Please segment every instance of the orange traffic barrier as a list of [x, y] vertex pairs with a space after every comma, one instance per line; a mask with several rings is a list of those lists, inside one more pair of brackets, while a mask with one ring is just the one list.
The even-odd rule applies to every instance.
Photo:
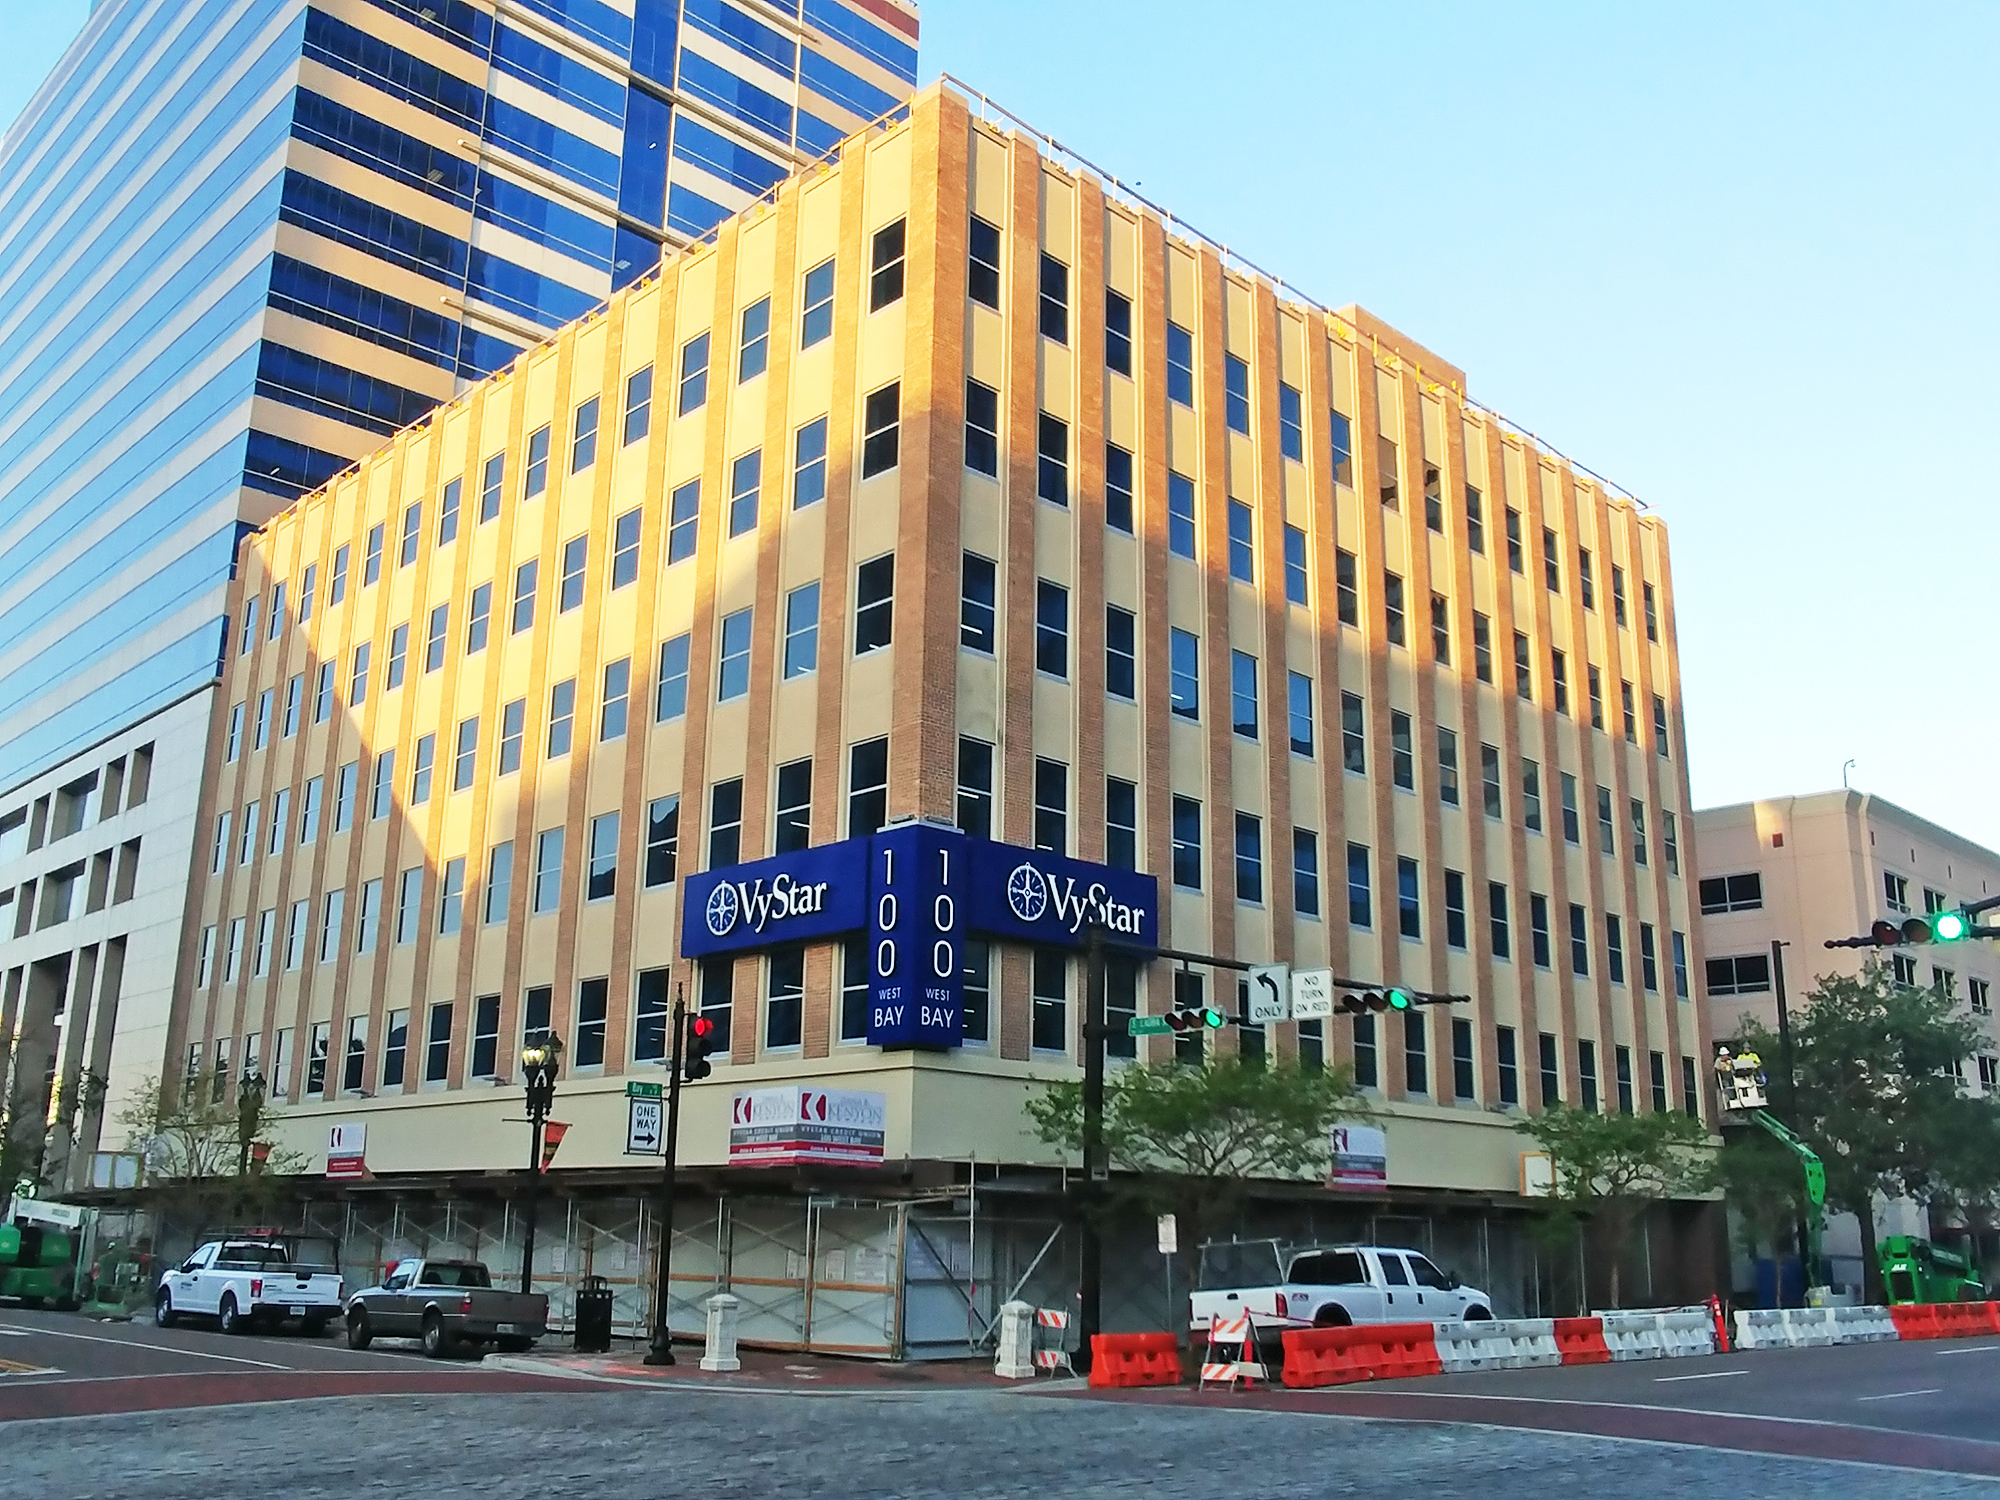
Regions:
[[1289, 1388], [1309, 1388], [1371, 1380], [1440, 1374], [1443, 1366], [1435, 1344], [1435, 1325], [1429, 1322], [1355, 1327], [1288, 1330], [1283, 1333], [1284, 1359], [1281, 1380]]
[[1555, 1341], [1563, 1365], [1611, 1363], [1612, 1356], [1604, 1337], [1602, 1319], [1595, 1317], [1553, 1319]]
[[1091, 1343], [1092, 1357], [1088, 1383], [1094, 1388], [1117, 1388], [1179, 1385], [1182, 1379], [1181, 1355], [1177, 1338], [1171, 1331], [1133, 1334], [1094, 1334]]
[[1940, 1337], [1969, 1337], [2000, 1333], [2000, 1304], [1989, 1302], [1966, 1302], [1937, 1305], [1935, 1309], [1938, 1319]]
[[1929, 1304], [1891, 1306], [1889, 1311], [1897, 1329], [1899, 1339], [1906, 1341], [1938, 1339], [1944, 1335], [1938, 1306]]

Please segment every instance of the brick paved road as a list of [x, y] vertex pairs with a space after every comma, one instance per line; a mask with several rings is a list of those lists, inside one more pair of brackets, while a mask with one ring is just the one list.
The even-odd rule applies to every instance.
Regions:
[[890, 1396], [735, 1395], [579, 1387], [573, 1394], [379, 1397], [11, 1424], [0, 1428], [0, 1465], [8, 1494], [122, 1500], [210, 1500], [219, 1494], [307, 1499], [417, 1493], [429, 1500], [562, 1500], [697, 1493], [705, 1497], [1125, 1495], [1246, 1497], [1250, 1500], [1359, 1495], [1375, 1500], [1501, 1500], [1625, 1494], [1763, 1500], [1815, 1500], [1837, 1490], [1883, 1500], [2000, 1495], [1991, 1481], [1601, 1439], [1218, 1408], [1195, 1409], [977, 1392]]

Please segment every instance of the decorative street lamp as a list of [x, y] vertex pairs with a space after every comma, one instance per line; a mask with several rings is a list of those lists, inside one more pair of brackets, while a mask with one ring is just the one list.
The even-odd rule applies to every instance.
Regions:
[[543, 1031], [526, 1039], [520, 1054], [531, 1131], [525, 1232], [520, 1291], [529, 1292], [535, 1241], [540, 1176], [543, 1170], [542, 1157], [544, 1126], [552, 1108], [563, 1043], [553, 1032]]
[[264, 1076], [253, 1067], [242, 1075], [237, 1092], [237, 1107], [239, 1142], [239, 1178], [248, 1174], [252, 1141], [259, 1124], [267, 1086]]

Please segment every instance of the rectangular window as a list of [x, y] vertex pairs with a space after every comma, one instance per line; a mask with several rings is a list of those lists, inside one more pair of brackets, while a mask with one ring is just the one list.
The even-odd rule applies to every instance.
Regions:
[[1001, 273], [1001, 236], [998, 227], [976, 216], [970, 216], [968, 242], [968, 296], [974, 301], [997, 310], [1000, 305]]
[[1644, 989], [1650, 992], [1658, 992], [1658, 968], [1655, 929], [1651, 924], [1641, 922], [1639, 926], [1641, 976]]
[[1490, 684], [1494, 681], [1490, 620], [1484, 614], [1473, 612], [1474, 662], [1476, 679]]
[[422, 893], [424, 870], [423, 866], [414, 866], [400, 871], [397, 892], [397, 904], [395, 920], [395, 942], [399, 947], [415, 943], [422, 924]]
[[1624, 738], [1630, 743], [1638, 743], [1635, 705], [1635, 697], [1633, 685], [1630, 681], [1621, 681], [1621, 694], [1622, 726]]
[[870, 1001], [869, 945], [865, 939], [854, 936], [841, 944], [842, 972], [839, 1010], [840, 1040], [844, 1042], [865, 1042], [868, 1032]]
[[1456, 807], [1460, 804], [1460, 793], [1457, 737], [1455, 731], [1439, 726], [1437, 730], [1437, 764], [1439, 801], [1443, 804]]
[[479, 1078], [497, 1077], [497, 1052], [500, 1018], [500, 995], [479, 996], [475, 1003], [475, 1014], [471, 1047], [470, 1075]]
[[1511, 931], [1507, 888], [1503, 883], [1489, 882], [1488, 891], [1490, 942], [1495, 959], [1511, 959]]
[[1116, 868], [1131, 870], [1138, 868], [1138, 834], [1137, 789], [1134, 783], [1114, 777], [1106, 777], [1106, 862]]
[[329, 582], [327, 603], [330, 608], [344, 601], [348, 574], [350, 548], [344, 543], [334, 552], [333, 569]]
[[685, 716], [690, 663], [690, 635], [682, 634], [666, 641], [661, 644], [656, 701], [656, 721], [665, 722]]
[[850, 748], [849, 787], [847, 813], [848, 838], [861, 837], [878, 831], [887, 821], [889, 766], [889, 743], [886, 736], [856, 743]]
[[516, 699], [505, 704], [502, 709], [502, 728], [498, 762], [498, 774], [505, 775], [517, 772], [521, 764], [525, 718], [525, 699]]
[[1247, 652], [1231, 651], [1231, 692], [1232, 728], [1237, 735], [1252, 740], [1259, 738], [1259, 720], [1256, 658]]
[[[264, 749], [268, 742], [272, 711], [273, 689], [265, 689], [259, 692], [254, 729], [252, 747], [255, 751]], [[289, 738], [296, 730], [296, 687], [300, 679], [294, 676], [288, 689], [287, 719], [284, 733]]]
[[1061, 854], [1067, 853], [1068, 785], [1068, 766], [1062, 762], [1037, 756], [1034, 765], [1034, 847]]
[[234, 763], [238, 758], [241, 747], [245, 710], [245, 705], [240, 703], [231, 706], [226, 737], [225, 754], [225, 763]]
[[1399, 931], [1404, 938], [1421, 939], [1421, 893], [1418, 862], [1414, 859], [1398, 857], [1398, 872]]
[[1105, 662], [1106, 691], [1111, 695], [1129, 700], [1136, 699], [1136, 618], [1133, 612], [1109, 604], [1106, 609]]
[[1281, 456], [1300, 462], [1304, 462], [1304, 442], [1302, 408], [1303, 395], [1300, 389], [1279, 381], [1279, 432]]
[[746, 608], [723, 617], [719, 634], [719, 654], [717, 684], [717, 702], [725, 702], [746, 696], [749, 683], [752, 611]]
[[561, 828], [539, 831], [536, 836], [536, 861], [531, 910], [535, 915], [556, 911], [561, 901], [565, 830]]
[[461, 929], [466, 860], [462, 855], [448, 860], [443, 868], [440, 887], [439, 934], [447, 936], [457, 934]]
[[1372, 928], [1372, 896], [1369, 851], [1365, 845], [1350, 842], [1347, 847], [1348, 918], [1351, 926], [1361, 928]]
[[961, 555], [961, 647], [992, 655], [996, 647], [996, 565], [989, 559], [968, 552]]
[[807, 848], [811, 840], [811, 812], [813, 781], [813, 761], [808, 757], [779, 766], [777, 773], [773, 853], [782, 854]]
[[863, 562], [858, 569], [855, 597], [855, 652], [857, 656], [888, 647], [892, 643], [895, 566], [894, 553]]
[[1551, 684], [1553, 705], [1557, 713], [1565, 715], [1569, 714], [1569, 701], [1566, 657], [1562, 651], [1551, 649]]
[[385, 532], [385, 524], [377, 523], [367, 533], [365, 543], [362, 587], [371, 586], [379, 581]]
[[1462, 871], [1445, 870], [1444, 891], [1447, 945], [1453, 948], [1466, 949], [1468, 931], [1465, 900], [1465, 880]]
[[546, 758], [555, 759], [568, 754], [572, 746], [576, 695], [574, 677], [554, 684], [551, 688]]
[[593, 817], [590, 822], [586, 882], [586, 901], [607, 900], [615, 895], [619, 833], [619, 814], [614, 811]]
[[1504, 1106], [1517, 1106], [1520, 1101], [1516, 1031], [1512, 1026], [1497, 1026], [1495, 1032], [1495, 1054], [1499, 1102]]
[[[770, 299], [767, 295], [743, 309], [740, 321], [738, 376], [739, 384], [764, 373], [767, 367], [770, 323]], [[899, 280], [901, 267], [899, 261], [897, 268]]]
[[1133, 454], [1114, 444], [1106, 443], [1105, 516], [1107, 526], [1128, 534], [1134, 532], [1134, 501]]
[[1306, 534], [1302, 529], [1288, 524], [1283, 529], [1285, 580], [1285, 592], [1288, 603], [1303, 606], [1309, 605], [1309, 581]]
[[1384, 573], [1384, 602], [1387, 639], [1391, 645], [1405, 646], [1406, 640], [1403, 579], [1392, 573]]
[[786, 596], [782, 658], [782, 673], [785, 680], [816, 671], [820, 589], [818, 583], [810, 583], [792, 591]]
[[1228, 503], [1228, 564], [1231, 578], [1246, 583], [1254, 583], [1254, 517], [1249, 506], [1232, 498]]
[[480, 508], [479, 519], [482, 524], [496, 519], [500, 512], [504, 486], [505, 452], [491, 455], [483, 463], [481, 475]]
[[628, 446], [647, 436], [650, 429], [650, 413], [653, 383], [653, 366], [649, 364], [628, 377], [625, 386], [625, 411], [622, 436], [623, 444]]
[[1376, 1018], [1371, 1014], [1358, 1014], [1353, 1019], [1354, 1081], [1357, 1087], [1367, 1089], [1379, 1087], [1379, 1066]]
[[653, 800], [648, 804], [644, 883], [648, 889], [674, 882], [677, 872], [679, 796], [677, 794]]
[[1435, 661], [1441, 665], [1448, 665], [1451, 660], [1451, 639], [1449, 617], [1449, 602], [1444, 596], [1433, 594], [1431, 601], [1431, 624], [1433, 653]]
[[1597, 815], [1599, 828], [1601, 852], [1606, 855], [1615, 855], [1615, 826], [1612, 804], [1612, 793], [1609, 788], [1599, 787], [1597, 791]]
[[538, 560], [529, 559], [518, 566], [515, 572], [511, 629], [514, 634], [523, 633], [533, 626], [538, 572]]
[[1107, 369], [1130, 377], [1132, 373], [1132, 343], [1133, 325], [1131, 300], [1107, 287], [1105, 317], [1105, 353]]
[[549, 426], [545, 424], [528, 437], [523, 484], [523, 500], [535, 499], [546, 491], [549, 448], [551, 435]]
[[1650, 583], [1642, 583], [1642, 596], [1647, 638], [1649, 642], [1657, 643], [1659, 638], [1658, 633], [1654, 586]]
[[1621, 985], [1625, 983], [1625, 970], [1622, 919], [1616, 914], [1606, 913], [1605, 918], [1607, 953], [1606, 975], [1611, 983]]
[[1038, 327], [1041, 334], [1056, 343], [1066, 345], [1068, 340], [1068, 287], [1069, 267], [1045, 252], [1041, 255], [1038, 289]]
[[1261, 820], [1254, 815], [1240, 812], [1235, 815], [1235, 875], [1236, 897], [1238, 901], [1259, 904], [1263, 902], [1263, 853]]
[[1316, 918], [1320, 916], [1320, 883], [1317, 835], [1311, 830], [1295, 828], [1293, 834], [1294, 908], [1297, 916]]
[[957, 742], [956, 821], [960, 829], [969, 835], [983, 839], [991, 836], [993, 790], [993, 744], [961, 735]]
[[430, 797], [435, 751], [435, 734], [427, 734], [418, 738], [415, 744], [411, 784], [410, 805], [415, 806], [425, 804]]
[[600, 398], [592, 395], [578, 405], [574, 414], [571, 465], [570, 472], [576, 475], [595, 463], [600, 405]]
[[1399, 510], [1399, 455], [1397, 445], [1390, 436], [1378, 434], [1378, 477], [1380, 500], [1383, 507], [1390, 510]]
[[1416, 1096], [1429, 1093], [1428, 1058], [1427, 1054], [1428, 1024], [1422, 1010], [1412, 1010], [1404, 1014], [1403, 1021], [1405, 1052], [1405, 1073], [1406, 1091]]
[[754, 449], [736, 458], [731, 467], [730, 499], [728, 509], [728, 528], [730, 537], [734, 537], [755, 531], [758, 523], [761, 492], [761, 449]]
[[1642, 867], [1648, 864], [1648, 845], [1645, 822], [1645, 805], [1643, 799], [1633, 798], [1628, 801], [1631, 820], [1632, 854], [1635, 865]]
[[1538, 1033], [1538, 1053], [1540, 1093], [1540, 1101], [1543, 1107], [1547, 1108], [1561, 1102], [1560, 1069], [1557, 1037], [1549, 1033]]
[[1578, 570], [1577, 574], [1579, 598], [1584, 609], [1594, 611], [1595, 607], [1593, 562], [1591, 553], [1587, 549], [1578, 548]]
[[1292, 753], [1310, 758], [1315, 755], [1315, 728], [1313, 706], [1312, 678], [1305, 674], [1291, 671], [1288, 675], [1288, 723], [1289, 743]]
[[425, 673], [433, 673], [441, 670], [444, 664], [448, 641], [449, 604], [439, 604], [430, 611], [427, 624], [425, 663]]
[[638, 975], [634, 1015], [634, 1061], [662, 1063], [669, 1057], [668, 1034], [670, 1014], [670, 972], [665, 969], [642, 970]]
[[1202, 851], [1202, 811], [1200, 801], [1176, 795], [1171, 801], [1173, 883], [1176, 887], [1197, 891], [1202, 889], [1203, 858]]
[[1580, 844], [1580, 829], [1576, 778], [1571, 773], [1561, 772], [1560, 777], [1560, 792], [1563, 838], [1572, 845]]
[[1069, 505], [1069, 431], [1067, 422], [1045, 411], [1038, 414], [1037, 439], [1037, 494], [1040, 499], [1064, 507]]
[[966, 468], [996, 478], [999, 471], [999, 398], [996, 389], [968, 378], [965, 389], [964, 464]]
[[1174, 471], [1168, 471], [1168, 539], [1170, 554], [1190, 559], [1196, 556], [1195, 490], [1193, 480]]
[[1137, 1057], [1136, 1039], [1129, 1032], [1130, 1022], [1139, 1014], [1138, 993], [1139, 970], [1136, 962], [1127, 958], [1111, 957], [1106, 962], [1105, 995], [1106, 1052], [1109, 1057], [1131, 1060]]
[[1677, 999], [1685, 1000], [1690, 997], [1686, 937], [1681, 931], [1671, 931], [1670, 936], [1674, 981], [1674, 993]]
[[1359, 626], [1359, 611], [1357, 565], [1354, 555], [1344, 550], [1336, 549], [1337, 616], [1342, 624]]
[[1539, 766], [1535, 761], [1523, 758], [1521, 764], [1523, 819], [1527, 831], [1539, 833], [1543, 828], [1541, 800]]
[[[1720, 996], [1768, 992], [1771, 988], [1769, 955], [1764, 953], [1742, 956], [1707, 959], [1705, 975], [1707, 990], [1711, 996]], [[1914, 961], [1908, 965], [1914, 977]]]
[[702, 407], [706, 401], [711, 339], [709, 333], [703, 332], [687, 342], [681, 349], [677, 411], [680, 416], [685, 416]]
[[1363, 699], [1357, 694], [1343, 692], [1341, 696], [1343, 767], [1349, 773], [1366, 775], [1365, 712]]
[[601, 743], [623, 738], [627, 728], [630, 685], [630, 658], [621, 658], [606, 664], [603, 670], [603, 689], [599, 736]]
[[1907, 915], [1911, 910], [1907, 892], [1908, 886], [1907, 878], [1894, 872], [1884, 871], [1883, 878], [1886, 904], [1892, 912]]
[[1614, 616], [1615, 624], [1623, 629], [1628, 623], [1624, 569], [1614, 564], [1611, 569]]
[[303, 963], [309, 925], [309, 901], [299, 900], [291, 904], [288, 913], [284, 964], [287, 971], [298, 971]]
[[1059, 678], [1067, 678], [1069, 657], [1068, 589], [1047, 580], [1037, 580], [1036, 605], [1036, 639], [1035, 658], [1038, 671]]
[[1475, 1062], [1472, 1021], [1454, 1017], [1451, 1024], [1454, 1098], [1471, 1102], [1475, 1096]]
[[329, 660], [320, 664], [317, 676], [314, 705], [313, 722], [317, 724], [326, 722], [331, 715], [334, 693], [335, 662]]
[[1669, 741], [1667, 715], [1665, 702], [1662, 696], [1655, 694], [1652, 698], [1653, 722], [1656, 753], [1663, 757], [1669, 757]]
[[861, 476], [865, 479], [897, 467], [899, 459], [900, 383], [892, 383], [869, 394], [864, 402], [864, 429]]
[[700, 481], [698, 476], [673, 489], [670, 499], [667, 538], [667, 562], [669, 566], [693, 557], [697, 549], [700, 496]]
[[1556, 534], [1552, 528], [1544, 527], [1542, 533], [1542, 545], [1546, 588], [1553, 593], [1560, 593], [1561, 588], [1560, 567], [1557, 549]]
[[390, 632], [389, 649], [385, 672], [384, 683], [385, 690], [393, 690], [402, 686], [405, 676], [409, 637], [409, 625], [405, 623], [394, 626]]
[[1167, 392], [1170, 402], [1192, 407], [1194, 403], [1195, 380], [1194, 373], [1194, 345], [1191, 331], [1169, 321], [1166, 338]]
[[1496, 746], [1481, 744], [1481, 768], [1484, 815], [1497, 819], [1504, 817], [1503, 793], [1500, 766], [1500, 752]]
[[1580, 977], [1588, 977], [1590, 949], [1587, 912], [1583, 905], [1572, 903], [1569, 908], [1569, 919], [1571, 950], [1571, 966], [1574, 974]]
[[1464, 491], [1467, 544], [1472, 553], [1483, 555], [1485, 550], [1483, 499], [1480, 491], [1468, 484]]
[[356, 953], [370, 954], [374, 949], [380, 923], [382, 884], [380, 878], [363, 881], [357, 915]]
[[1170, 626], [1170, 699], [1172, 712], [1182, 718], [1199, 719], [1199, 639], [1191, 633]]
[[1444, 530], [1441, 473], [1435, 466], [1426, 464], [1424, 474], [1424, 492], [1426, 525], [1428, 530], [1442, 534]]
[[422, 527], [422, 503], [418, 502], [405, 507], [399, 545], [398, 567], [407, 567], [414, 564], [418, 553]]
[[1596, 1047], [1593, 1041], [1578, 1039], [1577, 1046], [1580, 1087], [1580, 1105], [1584, 1110], [1595, 1111], [1599, 1106]]
[[1652, 1109], [1656, 1113], [1665, 1113], [1670, 1107], [1664, 1054], [1654, 1051], [1649, 1054], [1649, 1067]]
[[[266, 854], [278, 856], [285, 846], [289, 833], [291, 792], [289, 788], [280, 788], [274, 793]], [[338, 768], [335, 813], [335, 832], [346, 831], [347, 824], [345, 816], [346, 803], [351, 802], [353, 762]]]
[[1540, 893], [1530, 892], [1531, 956], [1536, 967], [1546, 969], [1552, 966], [1551, 938], [1549, 924], [1549, 911], [1547, 897]]
[[1068, 1040], [1067, 1009], [1068, 957], [1062, 949], [1036, 948], [1033, 952], [1031, 976], [1031, 1044], [1034, 1049], [1044, 1051], [1066, 1051]]
[[368, 1016], [352, 1016], [347, 1023], [346, 1045], [341, 1078], [341, 1091], [350, 1093], [360, 1090], [364, 1082], [367, 1045]]
[[322, 964], [333, 962], [340, 949], [344, 916], [344, 891], [336, 890], [325, 894], [323, 901], [321, 938], [317, 960]]
[[611, 588], [615, 590], [636, 582], [638, 574], [641, 531], [643, 512], [639, 507], [619, 515], [614, 522], [613, 553], [611, 573]]
[[1601, 730], [1604, 726], [1602, 680], [1599, 668], [1593, 664], [1587, 666], [1587, 690], [1591, 727]]
[[489, 853], [485, 885], [483, 920], [488, 925], [499, 924], [507, 919], [511, 890], [514, 844], [509, 840], [493, 846]]
[[802, 283], [801, 350], [808, 349], [831, 337], [833, 322], [833, 302], [835, 287], [835, 261], [829, 259], [806, 271]]
[[588, 555], [588, 535], [582, 535], [569, 540], [562, 548], [558, 598], [558, 613], [567, 613], [581, 606], [584, 597]]
[[[374, 761], [370, 814], [371, 820], [379, 820], [387, 817], [391, 811], [395, 773], [395, 749], [391, 747], [380, 752]], [[302, 807], [302, 826], [301, 843], [311, 842], [305, 837], [303, 824], [310, 815], [311, 787], [310, 782], [307, 789], [308, 795]]]
[[1414, 790], [1414, 748], [1412, 720], [1407, 713], [1391, 710], [1392, 783], [1399, 789]]
[[452, 784], [453, 791], [463, 791], [472, 785], [475, 773], [480, 720], [476, 716], [460, 722], [457, 727]]
[[1514, 684], [1517, 696], [1524, 700], [1532, 701], [1533, 693], [1531, 651], [1529, 639], [1525, 633], [1516, 630], [1514, 634]]
[[1507, 557], [1510, 570], [1517, 574], [1524, 574], [1524, 554], [1522, 532], [1522, 519], [1520, 513], [1511, 507], [1505, 509], [1505, 526], [1507, 545]]

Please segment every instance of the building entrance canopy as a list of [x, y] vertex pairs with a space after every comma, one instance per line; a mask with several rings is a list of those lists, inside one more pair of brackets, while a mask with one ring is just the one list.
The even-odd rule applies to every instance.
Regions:
[[1158, 936], [1158, 885], [1154, 876], [964, 835], [947, 826], [912, 821], [870, 835], [686, 877], [681, 954], [691, 960], [753, 951], [867, 931], [869, 947], [869, 1042], [881, 1046], [955, 1047], [963, 1041], [963, 938], [969, 934], [1039, 946], [1082, 948], [1096, 926], [1114, 943], [1152, 948]]

